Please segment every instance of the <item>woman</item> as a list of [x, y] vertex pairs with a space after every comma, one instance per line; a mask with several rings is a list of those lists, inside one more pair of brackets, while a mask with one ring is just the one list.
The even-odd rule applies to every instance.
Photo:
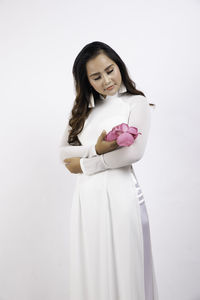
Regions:
[[[148, 217], [143, 196], [132, 165], [143, 157], [147, 142], [150, 125], [150, 105], [142, 91], [137, 90], [134, 82], [130, 79], [125, 64], [116, 52], [111, 47], [104, 43], [96, 41], [88, 44], [82, 49], [76, 58], [73, 67], [73, 73], [76, 91], [76, 97], [69, 120], [60, 145], [60, 158], [70, 172], [78, 175], [72, 203], [70, 219], [70, 247], [69, 300], [157, 300], [158, 296], [151, 246]], [[105, 135], [115, 126], [125, 122], [130, 126], [137, 127], [140, 133], [131, 146], [119, 147], [115, 140], [110, 142], [104, 140]]]

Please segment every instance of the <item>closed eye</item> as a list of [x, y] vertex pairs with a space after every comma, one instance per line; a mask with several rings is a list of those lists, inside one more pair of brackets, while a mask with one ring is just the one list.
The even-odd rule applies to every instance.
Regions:
[[[107, 72], [107, 74], [111, 74], [109, 73], [113, 72], [113, 68], [112, 70]], [[100, 79], [100, 76], [94, 79], [95, 80], [96, 80]]]

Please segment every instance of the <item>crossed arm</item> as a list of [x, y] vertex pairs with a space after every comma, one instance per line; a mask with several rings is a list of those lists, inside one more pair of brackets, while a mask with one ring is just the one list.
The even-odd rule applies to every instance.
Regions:
[[148, 102], [146, 98], [142, 96], [132, 103], [128, 123], [129, 126], [134, 126], [138, 128], [138, 131], [142, 133], [142, 134], [138, 136], [132, 145], [128, 147], [121, 147], [117, 149], [104, 154], [98, 155], [95, 150], [95, 145], [83, 146], [70, 146], [65, 143], [61, 142], [61, 149], [60, 154], [62, 161], [66, 158], [78, 156], [81, 157], [80, 164], [82, 171], [85, 175], [90, 175], [104, 171], [110, 169], [118, 168], [129, 165], [136, 162], [142, 158], [145, 150], [148, 138], [150, 126], [150, 107]]
[[67, 140], [68, 140], [68, 138], [70, 127], [68, 124], [64, 132], [60, 145], [59, 144], [60, 158], [61, 162], [64, 163], [64, 160], [69, 158], [76, 157], [82, 157], [80, 158], [86, 157], [90, 158], [91, 157], [99, 155], [96, 152], [95, 148], [95, 144], [87, 145], [74, 146], [69, 144]]

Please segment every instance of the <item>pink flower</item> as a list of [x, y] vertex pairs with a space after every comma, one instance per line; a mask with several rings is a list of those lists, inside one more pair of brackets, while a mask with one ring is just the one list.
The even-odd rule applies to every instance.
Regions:
[[119, 146], [129, 146], [135, 142], [133, 141], [137, 138], [138, 134], [143, 134], [137, 131], [139, 130], [135, 127], [131, 126], [129, 128], [129, 125], [125, 123], [122, 123], [112, 128], [112, 130], [105, 136], [104, 140], [109, 141], [117, 140], [116, 141]]

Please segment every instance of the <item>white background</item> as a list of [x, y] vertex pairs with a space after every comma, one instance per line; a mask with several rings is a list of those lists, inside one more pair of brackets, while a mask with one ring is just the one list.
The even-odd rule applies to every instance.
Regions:
[[0, 169], [1, 182], [0, 199], [0, 300], [66, 300], [68, 291], [67, 269], [69, 208], [71, 204], [76, 175], [69, 172], [59, 160], [59, 144], [65, 128], [67, 117], [74, 100], [74, 90], [72, 72], [72, 65], [77, 54], [87, 43], [98, 40], [109, 44], [123, 59], [137, 88], [142, 90], [151, 102], [156, 104], [156, 109], [152, 111], [152, 124], [148, 143], [144, 157], [135, 166], [135, 171], [144, 194], [150, 222], [153, 253], [160, 300], [200, 300], [199, 280], [200, 276], [199, 203], [200, 186], [199, 177], [199, 112], [200, 90], [199, 86], [200, 46], [200, 0], [176, 1], [115, 1], [72, 1], [56, 0], [12, 1], [0, 0], [0, 85], [0, 127], [1, 137], [0, 156], [1, 160]]

